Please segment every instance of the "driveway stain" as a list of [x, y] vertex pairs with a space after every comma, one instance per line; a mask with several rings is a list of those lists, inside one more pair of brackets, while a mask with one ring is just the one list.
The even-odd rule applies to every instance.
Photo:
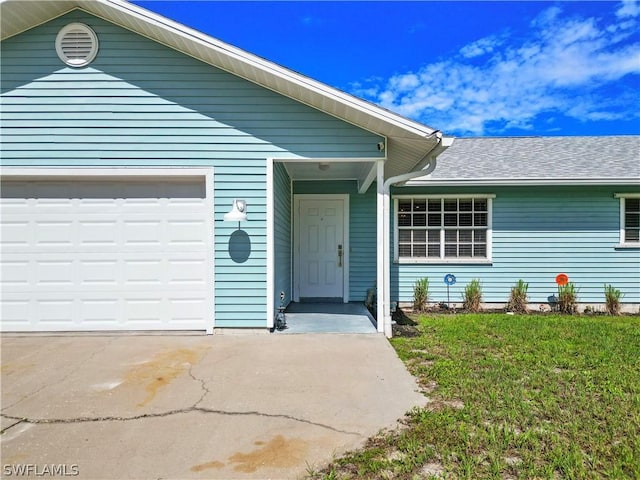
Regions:
[[200, 472], [207, 469], [215, 468], [217, 469], [222, 468], [226, 465], [225, 464], [219, 461], [214, 461], [210, 462], [193, 466], [190, 470], [194, 472]]
[[144, 385], [146, 396], [136, 407], [142, 407], [150, 403], [156, 396], [159, 390], [168, 385], [200, 360], [203, 352], [195, 349], [178, 349], [156, 354], [152, 359], [133, 366], [126, 375], [123, 383], [129, 385]]
[[[235, 464], [232, 469], [237, 472], [252, 473], [261, 468], [291, 468], [304, 462], [308, 449], [308, 442], [298, 438], [292, 438], [288, 439], [281, 435], [278, 435], [267, 442], [259, 441], [254, 442], [254, 445], [260, 447], [248, 453], [235, 453], [228, 458], [228, 464]], [[212, 468], [221, 468], [225, 467], [225, 463], [218, 461], [212, 461], [191, 467], [190, 471], [199, 472]]]
[[33, 363], [4, 363], [0, 365], [0, 374], [9, 376], [17, 373], [24, 373], [24, 371], [31, 369], [35, 366]]
[[261, 447], [249, 453], [236, 453], [229, 457], [228, 461], [235, 464], [234, 471], [249, 473], [255, 472], [259, 468], [269, 467], [282, 468], [292, 467], [303, 461], [308, 448], [308, 443], [302, 439], [296, 438], [288, 439], [281, 435], [277, 435], [268, 442], [254, 442], [254, 445]]

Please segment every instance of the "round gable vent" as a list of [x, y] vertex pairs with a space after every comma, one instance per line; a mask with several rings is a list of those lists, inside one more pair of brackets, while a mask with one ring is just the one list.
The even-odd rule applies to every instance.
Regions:
[[91, 28], [84, 24], [78, 23], [72, 23], [62, 28], [58, 34], [56, 40], [56, 50], [59, 57], [65, 64], [74, 67], [81, 67], [89, 64], [96, 57], [98, 50], [98, 40], [96, 34]]

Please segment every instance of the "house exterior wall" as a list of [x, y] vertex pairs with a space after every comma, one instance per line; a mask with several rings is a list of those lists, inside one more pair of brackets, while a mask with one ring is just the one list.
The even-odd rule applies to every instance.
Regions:
[[603, 284], [610, 284], [624, 292], [623, 303], [640, 304], [640, 248], [616, 248], [620, 241], [620, 202], [614, 193], [631, 193], [640, 191], [640, 186], [626, 186], [536, 187], [487, 187], [465, 188], [444, 187], [418, 188], [396, 188], [393, 193], [397, 195], [421, 195], [495, 194], [493, 201], [493, 256], [491, 264], [438, 263], [400, 264], [392, 259], [391, 278], [391, 299], [411, 304], [415, 280], [422, 277], [429, 277], [430, 302], [447, 301], [447, 292], [443, 279], [446, 274], [453, 273], [458, 281], [451, 289], [451, 302], [460, 303], [465, 285], [474, 278], [480, 279], [483, 289], [483, 298], [486, 303], [507, 303], [511, 287], [520, 279], [528, 283], [530, 302], [535, 305], [547, 303], [548, 297], [558, 292], [554, 276], [564, 272], [577, 287], [579, 304], [604, 304]]
[[292, 210], [292, 196], [291, 181], [282, 163], [274, 163], [274, 170], [274, 263], [274, 296], [274, 305], [277, 309], [280, 305], [280, 292], [284, 292], [283, 306], [288, 305], [292, 297], [292, 234], [291, 216]]
[[[79, 10], [74, 11], [2, 42], [2, 163], [6, 166], [137, 166], [215, 166], [214, 190], [216, 327], [266, 327], [266, 158], [343, 158], [379, 156], [376, 145], [380, 137], [218, 69]], [[97, 33], [100, 47], [97, 57], [89, 66], [77, 69], [65, 66], [56, 55], [55, 39], [59, 29], [71, 22], [86, 23]], [[230, 255], [230, 238], [239, 226], [222, 220], [235, 197], [247, 200], [249, 220], [240, 225], [248, 240], [249, 257], [240, 263]]]
[[294, 194], [349, 194], [349, 217], [350, 221], [349, 234], [350, 249], [349, 254], [349, 297], [351, 301], [365, 301], [367, 289], [375, 287], [376, 275], [376, 254], [377, 250], [376, 235], [376, 187], [374, 183], [365, 194], [358, 193], [356, 181], [295, 181], [293, 185]]

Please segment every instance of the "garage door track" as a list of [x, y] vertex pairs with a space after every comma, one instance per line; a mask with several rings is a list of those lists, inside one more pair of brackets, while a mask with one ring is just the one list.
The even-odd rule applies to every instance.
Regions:
[[17, 475], [18, 470], [40, 478], [48, 472], [84, 479], [146, 478], [299, 478], [310, 468], [320, 467], [342, 452], [361, 446], [366, 438], [393, 425], [406, 411], [426, 401], [385, 338], [379, 335], [237, 335], [205, 336], [201, 335], [41, 336], [3, 336], [2, 341], [1, 447], [3, 475]]

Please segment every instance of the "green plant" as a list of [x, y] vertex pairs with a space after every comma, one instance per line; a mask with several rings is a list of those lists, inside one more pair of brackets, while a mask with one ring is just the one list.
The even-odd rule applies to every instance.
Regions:
[[577, 309], [577, 293], [578, 291], [573, 282], [569, 282], [564, 285], [558, 285], [558, 308], [559, 312], [567, 314], [572, 314], [576, 313]]
[[413, 306], [414, 312], [424, 312], [427, 306], [428, 296], [429, 282], [427, 277], [416, 280], [414, 287]]
[[482, 299], [482, 288], [479, 279], [472, 279], [465, 287], [463, 297], [463, 308], [471, 312], [479, 312]]
[[609, 284], [604, 284], [604, 292], [606, 303], [607, 312], [611, 315], [620, 315], [620, 301], [624, 295], [620, 290], [615, 288]]
[[528, 295], [528, 284], [521, 279], [519, 279], [515, 286], [511, 288], [511, 291], [509, 301], [507, 305], [507, 310], [517, 313], [527, 313]]

